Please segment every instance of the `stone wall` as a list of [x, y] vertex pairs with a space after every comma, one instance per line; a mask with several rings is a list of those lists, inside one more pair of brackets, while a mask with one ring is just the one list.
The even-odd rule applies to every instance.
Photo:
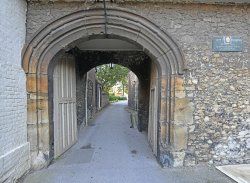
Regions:
[[131, 71], [130, 71], [128, 75], [128, 107], [132, 109], [133, 110], [137, 111], [138, 109], [138, 86], [139, 82], [138, 79], [135, 74]]
[[[152, 2], [150, 3], [154, 2], [175, 3], [194, 3], [211, 4], [248, 4], [250, 3], [249, 0], [114, 0], [113, 1], [118, 3], [131, 2], [143, 2], [145, 3]], [[37, 1], [48, 2], [86, 2], [86, 0], [29, 0], [27, 1], [31, 1], [35, 2]], [[97, 0], [87, 0], [90, 2], [94, 2]]]
[[[154, 22], [173, 37], [179, 43], [184, 55], [186, 62], [187, 70], [183, 76], [175, 79], [177, 89], [181, 87], [181, 92], [176, 95], [180, 102], [176, 102], [175, 112], [179, 112], [185, 115], [180, 120], [185, 123], [178, 125], [187, 127], [188, 132], [187, 135], [183, 128], [179, 130], [184, 132], [173, 138], [177, 145], [181, 143], [176, 137], [182, 138], [187, 137], [187, 143], [180, 147], [181, 153], [176, 155], [178, 160], [178, 155], [183, 156], [185, 165], [193, 165], [197, 163], [206, 162], [213, 163], [217, 165], [223, 164], [250, 163], [249, 139], [250, 127], [249, 123], [250, 117], [249, 95], [250, 81], [250, 66], [249, 62], [250, 54], [248, 51], [250, 47], [249, 42], [249, 28], [250, 8], [243, 6], [201, 5], [171, 5], [163, 4], [137, 4], [133, 6], [135, 10]], [[241, 53], [216, 53], [212, 52], [212, 38], [215, 36], [222, 36], [227, 35], [241, 36], [244, 43], [244, 51]], [[194, 106], [193, 116], [189, 114]], [[133, 8], [128, 5], [123, 5], [127, 8]], [[179, 123], [178, 118], [174, 123]], [[179, 165], [184, 164], [181, 161]]]
[[77, 116], [77, 124], [80, 125], [85, 124], [86, 118], [85, 120], [86, 115], [86, 111], [85, 113], [86, 107], [85, 103], [86, 95], [86, 74], [82, 75], [78, 68], [80, 67], [76, 67], [76, 98]]
[[26, 2], [23, 0], [2, 0], [0, 8], [0, 82], [0, 103], [1, 101], [0, 109], [0, 182], [14, 182], [28, 170], [30, 165], [29, 160], [29, 144], [27, 141], [27, 126], [26, 122], [27, 120], [26, 113], [27, 115], [26, 85], [25, 83], [26, 79], [25, 74], [21, 66], [21, 53], [25, 40], [25, 36], [26, 28], [25, 30], [26, 14]]
[[[147, 3], [131, 3], [109, 4], [106, 6], [117, 6], [125, 8], [135, 12], [154, 22], [163, 30], [169, 33], [178, 43], [186, 60], [186, 65], [187, 69], [183, 75], [179, 76], [173, 76], [173, 81], [176, 92], [176, 102], [174, 107], [175, 115], [173, 120], [172, 137], [172, 141], [177, 150], [174, 156], [179, 159], [178, 166], [186, 165], [187, 166], [204, 162], [208, 162], [216, 164], [243, 163], [250, 163], [249, 145], [250, 115], [249, 96], [250, 80], [249, 47], [250, 37], [249, 33], [250, 7], [246, 6], [191, 4]], [[88, 3], [54, 3], [29, 3], [28, 9], [27, 32], [27, 39], [44, 24], [54, 19], [74, 11], [103, 5], [102, 4]], [[212, 40], [214, 36], [225, 36], [223, 35], [236, 36], [241, 36], [244, 43], [244, 51], [241, 53], [216, 53], [212, 52]], [[183, 137], [187, 138], [182, 141], [179, 139]], [[185, 127], [178, 130], [177, 127]]]
[[88, 82], [87, 85], [87, 103], [88, 119], [93, 118], [93, 117], [97, 110], [96, 101], [96, 83], [97, 85], [96, 80], [95, 69], [93, 69], [88, 72], [87, 81]]
[[109, 98], [108, 94], [107, 94], [104, 92], [102, 92], [101, 106], [102, 108], [106, 107], [109, 103]]
[[[98, 103], [99, 97], [97, 93], [97, 89], [98, 85], [100, 88], [100, 84], [97, 82], [95, 73], [95, 69], [91, 69], [87, 74], [83, 74], [81, 70], [77, 70], [76, 77], [76, 83], [77, 111], [77, 121], [78, 125], [86, 126], [86, 121], [87, 121], [94, 117], [95, 114], [104, 107], [109, 104], [107, 95], [103, 93], [101, 95], [101, 105], [99, 109]], [[87, 97], [86, 94], [86, 80], [87, 82]], [[87, 108], [87, 120], [86, 117], [86, 106]], [[87, 106], [86, 103], [86, 97], [87, 99]], [[76, 69], [79, 69], [78, 65]]]

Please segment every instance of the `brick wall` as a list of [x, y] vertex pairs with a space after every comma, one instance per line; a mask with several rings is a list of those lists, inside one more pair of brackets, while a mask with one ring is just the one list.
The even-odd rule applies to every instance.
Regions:
[[0, 84], [0, 157], [0, 182], [12, 182], [23, 174], [29, 167], [29, 145], [27, 141], [26, 112], [26, 87], [25, 80], [26, 82], [25, 74], [21, 67], [21, 51], [25, 41], [25, 35], [26, 29], [25, 25], [26, 19], [26, 2], [23, 0], [1, 0], [0, 5]]

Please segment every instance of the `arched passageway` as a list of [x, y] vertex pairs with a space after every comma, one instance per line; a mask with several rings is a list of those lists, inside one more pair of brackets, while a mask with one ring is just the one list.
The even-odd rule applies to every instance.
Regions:
[[[150, 85], [155, 88], [155, 78], [157, 77], [156, 68], [149, 57], [144, 52], [133, 50], [128, 51], [123, 48], [117, 49], [118, 44], [122, 42], [117, 41], [116, 47], [109, 50], [95, 51], [85, 47], [84, 49], [79, 45], [67, 52], [61, 51], [55, 56], [51, 62], [54, 67], [49, 67], [49, 89], [48, 100], [49, 98], [49, 111], [51, 111], [50, 119], [53, 121], [50, 131], [54, 132], [54, 136], [50, 135], [50, 141], [52, 149], [51, 155], [56, 157], [67, 150], [76, 140], [76, 128], [75, 130], [76, 123], [75, 110], [77, 110], [77, 123], [79, 126], [83, 126], [87, 125], [89, 119], [99, 109], [95, 102], [99, 100], [96, 96], [98, 92], [100, 93], [97, 88], [99, 84], [95, 77], [96, 67], [103, 64], [108, 64], [112, 63], [112, 66], [121, 65], [131, 70], [137, 75], [139, 80], [138, 94], [138, 108], [134, 111], [138, 117], [136, 119], [136, 126], [139, 131], [147, 131], [148, 127], [150, 89]], [[95, 39], [95, 42], [100, 44], [106, 41], [99, 39]], [[109, 73], [110, 75], [113, 69], [109, 67]], [[157, 108], [156, 104], [153, 104], [155, 109]], [[74, 134], [73, 135], [69, 135], [69, 131]], [[155, 72], [151, 75], [151, 70]], [[68, 115], [63, 113], [73, 113]], [[155, 147], [157, 143], [155, 137]], [[149, 83], [154, 81], [154, 84]], [[156, 135], [156, 129], [154, 133]]]
[[[50, 161], [53, 156], [53, 148], [52, 143], [53, 129], [53, 105], [49, 99], [53, 86], [51, 86], [50, 77], [54, 63], [53, 60], [61, 53], [72, 53], [76, 59], [81, 55], [75, 49], [80, 43], [95, 39], [111, 39], [122, 40], [136, 46], [142, 53], [147, 55], [154, 64], [158, 74], [155, 78], [155, 82], [150, 84], [149, 88], [154, 85], [157, 86], [156, 99], [157, 111], [155, 111], [157, 120], [157, 158], [163, 164], [173, 165], [173, 160], [171, 140], [173, 140], [171, 123], [174, 119], [173, 105], [175, 100], [175, 86], [173, 81], [175, 77], [183, 72], [184, 66], [184, 59], [178, 46], [169, 35], [164, 32], [153, 23], [141, 16], [129, 11], [122, 9], [107, 9], [108, 19], [103, 16], [103, 9], [91, 9], [89, 10], [79, 11], [65, 16], [53, 21], [42, 28], [35, 34], [27, 44], [26, 48], [24, 49], [22, 66], [27, 76], [28, 110], [28, 138], [31, 145], [31, 154], [33, 167], [40, 167], [46, 165]], [[135, 66], [131, 65], [131, 70], [135, 69]], [[149, 98], [145, 93], [145, 97]]]
[[[93, 51], [88, 50], [88, 51], [81, 50], [77, 47], [76, 47], [69, 52], [74, 55], [76, 60], [78, 74], [79, 79], [89, 70], [99, 65], [112, 63], [113, 64], [117, 64], [126, 67], [134, 73], [136, 74], [139, 80], [139, 109], [138, 113], [139, 117], [139, 121], [138, 126], [139, 131], [146, 131], [148, 126], [148, 120], [149, 98], [150, 82], [151, 74], [151, 67], [155, 65], [152, 63], [151, 58], [142, 51], [129, 50], [125, 50], [101, 51]], [[158, 77], [155, 72], [155, 76], [152, 75], [152, 77]], [[101, 44], [102, 40], [99, 40]], [[156, 70], [156, 68], [152, 68], [152, 69]]]

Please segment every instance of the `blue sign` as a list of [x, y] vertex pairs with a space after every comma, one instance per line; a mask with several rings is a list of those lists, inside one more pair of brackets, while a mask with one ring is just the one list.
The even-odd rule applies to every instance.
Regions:
[[241, 37], [225, 36], [221, 36], [219, 37], [215, 37], [214, 36], [212, 45], [213, 47], [213, 51], [216, 52], [242, 52], [243, 50], [243, 42]]

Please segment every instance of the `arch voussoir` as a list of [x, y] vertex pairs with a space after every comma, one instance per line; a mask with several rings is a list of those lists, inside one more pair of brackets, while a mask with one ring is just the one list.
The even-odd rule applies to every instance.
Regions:
[[[171, 96], [172, 90], [169, 86], [171, 81], [171, 75], [181, 74], [185, 68], [184, 59], [181, 51], [173, 38], [163, 31], [157, 25], [145, 18], [133, 12], [118, 8], [108, 8], [107, 11], [108, 16], [105, 20], [103, 8], [96, 8], [98, 9], [83, 10], [66, 15], [53, 21], [39, 29], [27, 44], [23, 53], [22, 66], [27, 76], [27, 91], [31, 97], [28, 101], [28, 108], [29, 126], [36, 126], [37, 130], [33, 135], [37, 140], [32, 142], [32, 134], [27, 135], [32, 143], [32, 151], [42, 151], [47, 155], [50, 153], [49, 130], [50, 123], [48, 94], [49, 96], [49, 70], [50, 64], [57, 53], [64, 49], [67, 50], [73, 47], [77, 41], [94, 39], [99, 37], [106, 38], [116, 38], [130, 42], [140, 46], [145, 53], [149, 55], [159, 68], [159, 104], [160, 112], [158, 122], [163, 124], [160, 130], [166, 131], [168, 127], [166, 122], [171, 120], [171, 116], [167, 115], [171, 109]], [[165, 132], [160, 132], [159, 138], [166, 139]], [[30, 153], [33, 155], [39, 153]]]
[[[121, 28], [120, 31], [121, 36], [128, 34], [131, 30], [140, 32], [137, 36], [138, 42], [145, 42], [146, 39], [157, 40], [157, 43], [153, 45], [160, 53], [155, 57], [158, 57], [163, 54], [167, 52], [171, 49], [175, 58], [172, 64], [177, 65], [175, 72], [178, 73], [182, 73], [184, 66], [184, 61], [183, 56], [178, 46], [169, 35], [161, 30], [154, 24], [148, 20], [134, 13], [126, 11], [119, 9], [108, 9], [108, 15], [109, 15], [107, 24], [108, 32], [106, 33], [115, 35], [118, 33], [112, 30], [115, 26], [120, 27], [124, 27], [124, 29]], [[88, 31], [88, 35], [104, 33], [105, 26], [105, 22], [102, 9], [94, 9], [86, 11], [80, 11], [63, 17], [51, 23], [38, 32], [31, 40], [29, 44], [31, 47], [27, 47], [25, 51], [24, 56], [25, 56], [23, 66], [26, 72], [27, 72], [30, 59], [26, 56], [30, 54], [28, 50], [31, 48], [37, 48], [38, 46], [38, 51], [43, 52], [43, 49], [46, 49], [46, 43], [50, 43], [49, 39], [57, 39], [67, 33], [74, 32], [74, 30], [83, 27]], [[97, 29], [98, 24], [101, 31]], [[145, 47], [151, 44], [147, 44], [143, 46]], [[149, 47], [145, 49], [150, 50]], [[133, 40], [136, 39], [132, 37]], [[128, 36], [132, 36], [131, 34]], [[155, 55], [155, 53], [151, 55]]]

